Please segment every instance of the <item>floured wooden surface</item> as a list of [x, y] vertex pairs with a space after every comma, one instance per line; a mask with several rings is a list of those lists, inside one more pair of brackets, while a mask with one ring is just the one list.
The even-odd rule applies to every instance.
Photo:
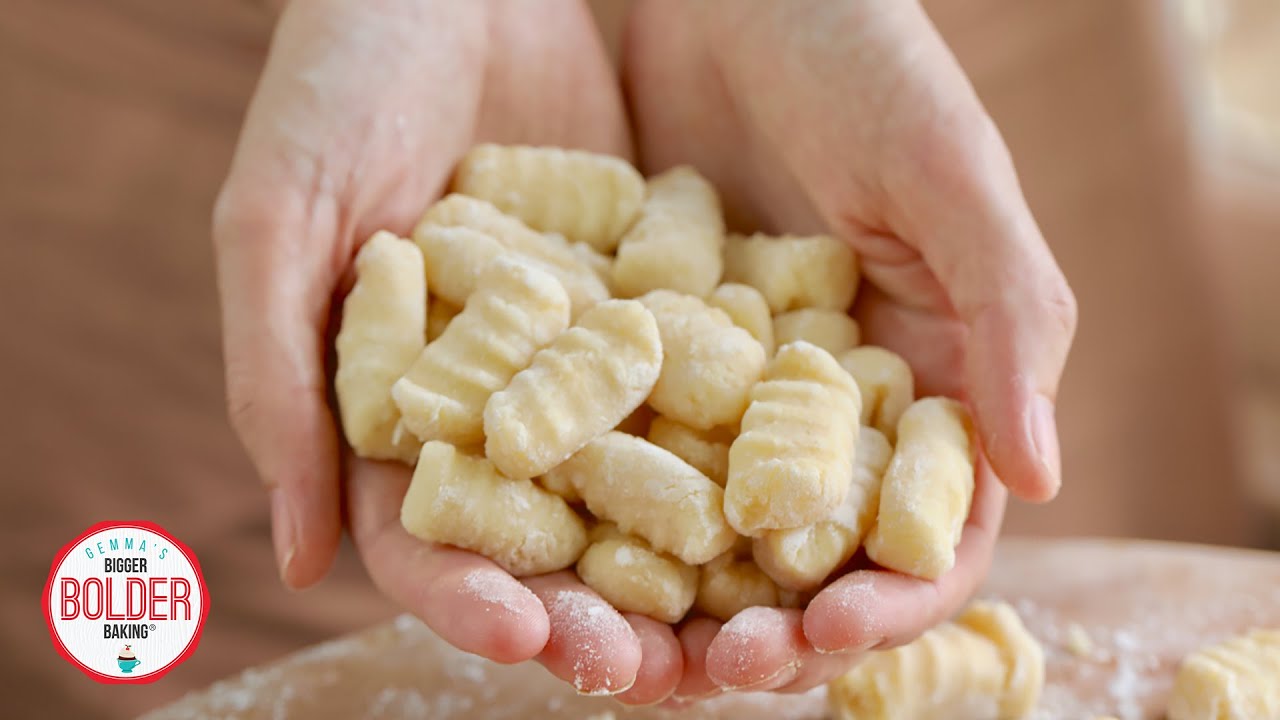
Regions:
[[[1011, 541], [1003, 542], [984, 596], [1011, 601], [1045, 647], [1048, 662], [1047, 687], [1034, 717], [1038, 720], [1078, 720], [1109, 713], [1125, 720], [1160, 719], [1178, 661], [1194, 648], [1255, 626], [1280, 627], [1280, 555], [1132, 541]], [[416, 620], [404, 616], [394, 622], [305, 650], [273, 665], [247, 671], [146, 716], [146, 720], [180, 720], [190, 718], [421, 718], [433, 720], [527, 720], [535, 718], [593, 718], [713, 720], [814, 720], [826, 717], [822, 690], [799, 696], [741, 695], [720, 698], [689, 710], [670, 712], [653, 708], [625, 709], [607, 698], [581, 698], [534, 663], [501, 667], [449, 648]]]

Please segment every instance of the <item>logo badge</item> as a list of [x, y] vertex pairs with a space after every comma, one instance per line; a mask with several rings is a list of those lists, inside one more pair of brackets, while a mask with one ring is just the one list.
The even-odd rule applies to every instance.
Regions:
[[55, 647], [63, 657], [97, 682], [138, 684], [155, 682], [194, 653], [209, 609], [209, 595], [195, 553], [159, 526], [142, 520], [98, 523], [60, 550], [54, 561], [44, 591], [44, 613]]

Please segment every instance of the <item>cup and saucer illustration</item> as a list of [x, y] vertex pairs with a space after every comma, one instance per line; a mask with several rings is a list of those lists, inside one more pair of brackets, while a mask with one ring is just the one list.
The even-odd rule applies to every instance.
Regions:
[[121, 671], [125, 673], [132, 673], [133, 669], [141, 663], [137, 658], [135, 652], [132, 650], [130, 645], [125, 645], [118, 655], [117, 661]]

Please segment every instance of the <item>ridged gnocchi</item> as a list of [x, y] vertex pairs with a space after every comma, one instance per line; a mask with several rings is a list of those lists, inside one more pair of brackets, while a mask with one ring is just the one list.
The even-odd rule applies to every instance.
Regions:
[[808, 526], [767, 531], [753, 540], [752, 555], [757, 565], [782, 588], [797, 591], [808, 591], [819, 587], [824, 580], [853, 557], [874, 520], [878, 509], [881, 482], [893, 449], [882, 433], [872, 428], [862, 427], [859, 434], [853, 479], [844, 501], [828, 518]]
[[770, 364], [763, 380], [750, 391], [750, 406], [741, 421], [741, 432], [730, 447], [729, 470], [725, 493], [725, 514], [735, 531], [753, 537], [766, 530], [807, 526], [826, 518], [845, 500], [852, 477], [861, 400], [855, 382], [827, 352], [806, 342], [798, 342], [781, 347]]
[[904, 359], [889, 350], [875, 346], [863, 346], [846, 351], [838, 356], [839, 363], [853, 376], [861, 392], [863, 401], [860, 422], [878, 429], [892, 442], [896, 440], [897, 424], [902, 414], [914, 399], [914, 379], [910, 368]]
[[537, 230], [559, 233], [570, 241], [583, 242], [602, 252], [613, 251], [622, 235], [637, 217], [644, 199], [645, 185], [643, 177], [627, 162], [617, 157], [561, 148], [480, 144], [471, 149], [459, 164], [453, 183], [455, 192], [486, 200]]
[[669, 554], [656, 551], [640, 538], [623, 533], [610, 523], [603, 523], [591, 531], [592, 542], [577, 563], [577, 573], [584, 583], [620, 611], [638, 613], [666, 623], [679, 622], [693, 604], [698, 587], [698, 570]]
[[362, 246], [355, 259], [356, 281], [343, 306], [341, 326], [336, 339], [337, 367], [334, 383], [344, 435], [356, 454], [366, 458], [414, 462], [419, 445], [411, 436], [395, 431], [401, 416], [390, 395], [391, 386], [413, 362], [423, 347], [427, 298], [422, 256], [413, 243], [386, 232], [377, 232]]
[[652, 391], [662, 368], [663, 348], [655, 317], [637, 301], [610, 300], [591, 308], [575, 324], [534, 356], [530, 365], [514, 376], [508, 386], [492, 395], [485, 406], [483, 418], [486, 455], [509, 477], [528, 478], [546, 473], [591, 441], [613, 428], [634, 411]]
[[748, 332], [734, 324], [727, 315], [696, 297], [667, 290], [655, 290], [638, 299], [654, 314], [661, 335], [664, 354], [661, 373], [648, 402], [658, 412], [693, 428], [706, 430], [718, 425], [736, 425], [747, 407], [749, 391], [762, 375], [766, 362], [762, 347]]
[[802, 308], [820, 308], [846, 312], [852, 303], [859, 284], [859, 268], [856, 254], [847, 244], [826, 235], [804, 236], [787, 235], [776, 237], [758, 234], [750, 236], [731, 235], [726, 239], [724, 281], [750, 285], [762, 293], [774, 314]]
[[724, 222], [715, 188], [691, 167], [679, 166], [652, 178], [647, 182], [647, 195], [636, 222], [621, 239], [612, 269], [614, 290], [623, 297], [637, 297], [653, 290], [668, 289], [700, 297], [708, 296], [719, 281], [723, 267]]
[[1258, 629], [1199, 650], [1184, 658], [1177, 674], [1168, 707], [1168, 720], [1208, 720], [1258, 718], [1280, 718], [1280, 629]]
[[436, 440], [424, 444], [401, 510], [401, 522], [407, 531], [424, 540], [452, 545], [484, 555], [517, 577], [553, 572], [574, 565], [587, 546], [587, 531], [584, 523], [562, 499], [527, 480], [515, 480], [502, 476], [488, 459], [464, 454], [451, 445]]
[[707, 299], [707, 304], [725, 312], [735, 324], [749, 332], [761, 345], [767, 357], [772, 357], [776, 348], [771, 312], [768, 304], [761, 293], [751, 286], [737, 283], [726, 283], [717, 287]]
[[974, 466], [970, 419], [964, 405], [949, 398], [929, 397], [913, 402], [900, 418], [897, 430], [897, 444], [883, 480], [876, 523], [866, 540], [866, 552], [872, 560], [884, 567], [925, 579], [936, 579], [955, 566], [955, 550], [968, 517], [974, 489]]
[[804, 308], [776, 315], [773, 319], [773, 332], [776, 344], [783, 345], [797, 341], [809, 342], [825, 350], [834, 356], [857, 346], [860, 341], [861, 335], [858, 323], [846, 313], [841, 311], [813, 308]]
[[657, 550], [674, 555], [692, 566], [704, 563], [731, 548], [737, 537], [723, 517], [723, 490], [704, 475], [671, 453], [643, 439], [617, 432], [609, 432], [591, 442], [547, 475], [561, 477], [555, 482], [568, 483], [577, 489], [591, 515], [615, 523], [621, 531], [641, 537]]
[[421, 440], [440, 440], [462, 446], [484, 442], [483, 412], [490, 395], [506, 387], [517, 372], [528, 366], [535, 353], [562, 333], [569, 325], [570, 301], [557, 279], [530, 264], [502, 257], [487, 267], [463, 310], [438, 339], [427, 345], [407, 372], [392, 386], [392, 394], [406, 428]]
[[943, 717], [953, 720], [1016, 720], [1027, 716], [1037, 703], [1044, 679], [1044, 653], [1010, 607], [1002, 604], [976, 603], [952, 622], [936, 627], [907, 645], [869, 655], [852, 670], [828, 685], [829, 703], [835, 720], [934, 720]]

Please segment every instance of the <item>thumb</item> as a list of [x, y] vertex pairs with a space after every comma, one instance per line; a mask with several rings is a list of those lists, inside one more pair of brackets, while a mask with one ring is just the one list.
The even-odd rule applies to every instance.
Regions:
[[1032, 502], [1052, 499], [1061, 485], [1060, 453], [1054, 410], [1058, 386], [1078, 320], [1075, 298], [1043, 238], [1024, 199], [1008, 150], [959, 67], [925, 17], [923, 31], [934, 37], [933, 52], [924, 53], [910, 93], [921, 111], [920, 122], [906, 125], [891, 153], [884, 184], [894, 228], [919, 250], [966, 329], [965, 383], [982, 443], [997, 475], [1017, 495]]
[[333, 237], [335, 214], [296, 195], [243, 182], [233, 173], [219, 198], [214, 214], [214, 238], [222, 313], [228, 408], [231, 422], [270, 494], [273, 543], [281, 577], [285, 585], [299, 589], [320, 580], [333, 560], [341, 534], [338, 467], [338, 442], [327, 400], [323, 357], [331, 283], [317, 256], [326, 257], [326, 252], [303, 253], [300, 238]]

